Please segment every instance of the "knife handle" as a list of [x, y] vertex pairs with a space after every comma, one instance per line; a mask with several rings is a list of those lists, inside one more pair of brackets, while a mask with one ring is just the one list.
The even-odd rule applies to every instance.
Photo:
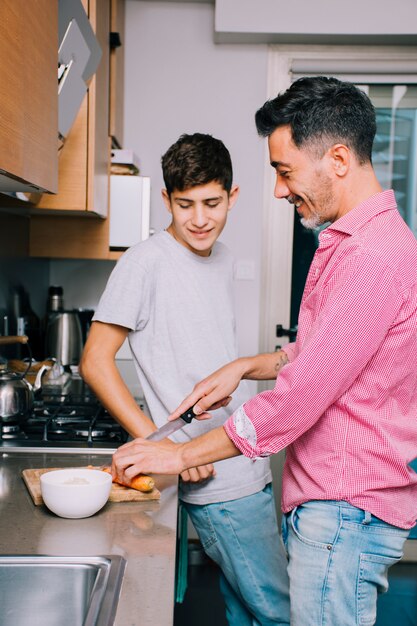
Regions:
[[179, 417], [187, 423], [189, 424], [192, 420], [192, 419], [196, 417], [196, 416], [193, 410], [193, 407], [190, 408], [182, 414]]

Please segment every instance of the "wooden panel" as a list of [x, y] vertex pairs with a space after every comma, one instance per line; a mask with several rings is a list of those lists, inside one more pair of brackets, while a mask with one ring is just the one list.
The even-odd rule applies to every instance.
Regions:
[[87, 259], [109, 259], [109, 253], [109, 220], [105, 220], [95, 217], [45, 216], [33, 215], [31, 219], [30, 238], [30, 257], [64, 258]]
[[58, 179], [57, 139], [58, 133], [57, 54], [58, 44], [58, 7], [57, 0], [39, 0], [35, 3], [22, 0], [3, 0], [0, 4], [0, 168], [20, 179], [42, 189], [56, 192]]
[[[140, 502], [160, 499], [160, 493], [158, 489], [154, 488], [151, 492], [147, 493], [142, 492], [126, 487], [112, 483], [112, 486], [109, 501], [114, 502]], [[40, 476], [48, 471], [52, 471], [55, 469], [67, 469], [65, 468], [43, 468], [41, 469], [26, 469], [22, 471], [22, 477], [35, 505], [43, 504], [40, 486]]]
[[85, 211], [87, 207], [87, 145], [88, 99], [86, 95], [60, 154], [59, 159], [59, 171], [58, 194], [54, 195], [43, 194], [35, 208], [54, 209], [62, 211]]
[[110, 31], [119, 33], [121, 41], [121, 47], [110, 50], [110, 95], [109, 128], [109, 133], [116, 141], [118, 145], [123, 146], [124, 120], [123, 102], [124, 92], [124, 71], [125, 37], [125, 0], [111, 0]]

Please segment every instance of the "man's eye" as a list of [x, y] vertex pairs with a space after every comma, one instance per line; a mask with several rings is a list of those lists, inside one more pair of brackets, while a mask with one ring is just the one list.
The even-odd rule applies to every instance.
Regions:
[[289, 178], [290, 173], [287, 171], [278, 171], [277, 174], [282, 177], [285, 178]]
[[207, 203], [207, 205], [209, 208], [213, 208], [217, 207], [220, 203], [217, 201], [215, 202], [211, 202]]
[[187, 209], [191, 207], [190, 206], [192, 205], [188, 204], [179, 203], [179, 207], [183, 209]]

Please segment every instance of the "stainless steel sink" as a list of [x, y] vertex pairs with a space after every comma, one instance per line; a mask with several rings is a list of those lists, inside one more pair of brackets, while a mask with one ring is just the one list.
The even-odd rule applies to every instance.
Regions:
[[0, 626], [111, 626], [114, 622], [126, 561], [121, 556], [73, 557], [33, 556], [0, 556]]

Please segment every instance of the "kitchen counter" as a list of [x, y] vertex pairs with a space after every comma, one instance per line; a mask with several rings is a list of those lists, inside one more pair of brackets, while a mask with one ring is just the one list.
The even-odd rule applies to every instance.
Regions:
[[35, 506], [21, 476], [21, 471], [28, 468], [65, 467], [110, 464], [111, 457], [85, 452], [81, 454], [63, 454], [45, 451], [33, 453], [14, 453], [11, 449], [1, 452], [0, 477], [0, 515], [2, 520], [0, 538], [0, 554], [76, 556], [122, 555], [127, 562], [114, 626], [173, 626], [177, 508], [177, 478], [169, 476], [155, 476], [156, 485], [161, 492], [161, 501], [109, 503], [93, 517], [78, 520], [58, 518], [43, 505]]

